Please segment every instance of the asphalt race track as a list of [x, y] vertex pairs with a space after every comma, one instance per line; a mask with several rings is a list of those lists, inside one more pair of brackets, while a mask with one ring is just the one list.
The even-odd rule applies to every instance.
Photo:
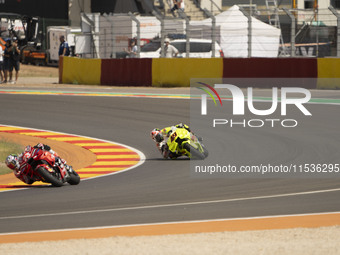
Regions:
[[[189, 123], [189, 100], [183, 99], [140, 98], [124, 97], [93, 97], [53, 95], [20, 95], [0, 94], [0, 123], [4, 124], [62, 132], [98, 138], [125, 144], [142, 151], [146, 157], [145, 163], [138, 168], [115, 175], [84, 181], [78, 186], [65, 185], [61, 188], [36, 188], [0, 193], [0, 233], [71, 228], [78, 228], [164, 222], [250, 217], [257, 216], [282, 215], [340, 211], [340, 178], [309, 179], [289, 178], [194, 178], [190, 175], [189, 160], [163, 160], [149, 136], [150, 130], [156, 127], [160, 128], [180, 122]], [[217, 141], [206, 141], [207, 148], [216, 145], [221, 157], [230, 157], [232, 161], [259, 162], [260, 158], [271, 159], [275, 162], [286, 162], [300, 158], [308, 162], [313, 159], [319, 160], [323, 163], [340, 163], [340, 144], [339, 105], [329, 105], [309, 104], [308, 108], [313, 114], [313, 119], [304, 120], [301, 127], [294, 132], [285, 132], [280, 129], [265, 129], [261, 130], [243, 129], [216, 129], [213, 136]], [[223, 136], [227, 143], [218, 142]], [[339, 93], [330, 95], [336, 97]]]

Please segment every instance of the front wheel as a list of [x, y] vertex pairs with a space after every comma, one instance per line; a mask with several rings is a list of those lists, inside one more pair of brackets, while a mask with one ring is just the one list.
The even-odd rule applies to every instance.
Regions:
[[203, 151], [205, 158], [207, 158], [209, 154], [208, 150], [206, 149], [204, 145], [202, 145]]
[[54, 176], [47, 170], [43, 167], [39, 167], [37, 170], [38, 173], [42, 178], [44, 182], [50, 183], [54, 186], [56, 187], [60, 187], [63, 186], [63, 182], [56, 177]]
[[71, 185], [78, 185], [80, 182], [80, 178], [78, 174], [74, 171], [70, 172], [72, 173], [68, 173], [70, 174], [70, 178], [67, 182]]
[[183, 145], [184, 149], [185, 149], [189, 152], [190, 152], [191, 157], [189, 158], [193, 159], [197, 159], [201, 160], [205, 159], [205, 155], [203, 154], [188, 143], [187, 143]]

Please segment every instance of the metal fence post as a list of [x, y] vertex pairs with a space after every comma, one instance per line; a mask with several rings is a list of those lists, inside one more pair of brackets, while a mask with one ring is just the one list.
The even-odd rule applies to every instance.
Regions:
[[180, 9], [178, 11], [179, 16], [184, 19], [185, 19], [186, 23], [186, 57], [189, 58], [190, 56], [190, 26], [189, 28], [190, 24], [190, 20], [186, 14]]
[[211, 11], [213, 14], [213, 7], [215, 6], [220, 13], [224, 11], [212, 0], [210, 0], [211, 4]]
[[337, 11], [333, 6], [330, 6], [328, 7], [331, 12], [336, 16], [337, 20], [337, 57], [340, 57], [340, 29], [339, 31], [340, 25], [340, 15]]
[[[96, 39], [95, 37], [97, 34], [95, 30], [95, 22], [88, 17], [86, 13], [82, 13], [83, 18], [87, 21], [90, 26], [90, 33], [92, 44], [92, 56], [94, 56], [96, 58], [100, 58], [100, 54], [99, 53], [96, 49]], [[93, 19], [95, 19], [95, 15], [94, 14]]]
[[190, 21], [188, 17], [186, 15], [186, 57], [189, 58], [190, 56], [190, 26], [189, 28], [190, 24]]
[[[106, 20], [106, 21], [110, 23], [111, 27], [112, 41], [111, 51], [110, 58], [116, 58], [116, 54], [114, 44], [115, 34], [113, 21], [111, 20], [110, 19], [108, 15], [104, 14], [103, 16]], [[105, 57], [106, 55], [106, 46], [105, 48]], [[104, 32], [105, 36], [106, 37], [106, 32], [105, 33]], [[106, 40], [106, 39], [105, 37], [105, 42]]]
[[[248, 58], [251, 58], [252, 56], [252, 13], [249, 13], [248, 20]], [[252, 12], [252, 8], [250, 5], [250, 12]]]
[[161, 25], [161, 56], [159, 57], [163, 58], [165, 57], [165, 53], [164, 51], [165, 47], [164, 45], [165, 35], [164, 22], [164, 18], [160, 16], [157, 12], [153, 11], [152, 14], [160, 21]]
[[212, 32], [211, 36], [212, 40], [212, 58], [215, 58], [215, 51], [216, 35], [216, 19], [214, 15], [209, 11], [205, 8], [204, 11], [208, 17], [212, 19]]
[[140, 33], [141, 35], [140, 30], [140, 22], [130, 11], [128, 14], [131, 18], [132, 20], [136, 22], [137, 26], [137, 58], [140, 58]]
[[295, 57], [296, 51], [295, 42], [296, 26], [296, 20], [294, 15], [286, 8], [282, 8], [284, 12], [288, 15], [291, 20], [291, 56], [294, 57]]
[[[240, 7], [241, 12], [247, 17], [248, 21], [248, 58], [251, 58], [252, 54], [252, 17], [251, 13], [246, 12], [243, 7]], [[250, 6], [250, 11], [252, 10]]]

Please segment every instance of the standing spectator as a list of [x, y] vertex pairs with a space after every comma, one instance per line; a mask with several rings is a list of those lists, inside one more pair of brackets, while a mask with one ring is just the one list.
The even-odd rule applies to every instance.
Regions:
[[10, 68], [10, 57], [11, 39], [7, 39], [6, 42], [4, 53], [3, 63], [4, 79], [3, 83], [7, 83], [8, 77], [8, 72]]
[[163, 55], [167, 58], [177, 57], [177, 56], [179, 52], [177, 48], [170, 44], [170, 41], [167, 37], [164, 41], [165, 45], [164, 50], [165, 54]]
[[60, 43], [59, 52], [59, 56], [68, 56], [70, 55], [70, 51], [68, 43], [65, 41], [65, 37], [66, 36], [62, 35], [60, 37]]
[[138, 48], [136, 44], [136, 42], [137, 41], [133, 40], [131, 41], [131, 45], [128, 50], [125, 48], [124, 47], [124, 51], [128, 53], [129, 54], [129, 58], [136, 58], [137, 56]]
[[3, 83], [4, 79], [3, 70], [3, 50], [1, 45], [0, 48], [0, 73], [1, 79], [0, 84]]
[[[14, 84], [15, 82], [16, 84], [19, 75], [20, 65], [20, 51], [18, 47], [18, 41], [16, 37], [15, 38], [14, 36], [12, 45], [10, 48], [10, 59], [9, 63], [10, 63], [9, 69], [9, 73], [10, 83]], [[13, 67], [15, 70], [15, 81], [12, 80], [13, 71]]]
[[184, 10], [184, 6], [185, 8], [184, 1], [185, 0], [173, 0], [173, 6], [170, 11], [171, 11], [172, 15], [175, 17], [174, 11], [177, 10], [185, 11]]

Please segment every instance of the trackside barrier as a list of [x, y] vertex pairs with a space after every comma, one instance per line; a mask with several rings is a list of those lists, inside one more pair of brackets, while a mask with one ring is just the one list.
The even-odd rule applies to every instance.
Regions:
[[223, 59], [214, 58], [208, 59], [193, 59], [187, 58], [183, 59], [177, 58], [170, 59], [162, 58], [157, 59], [152, 59], [152, 85], [160, 87], [165, 86], [170, 86], [174, 87], [177, 86], [186, 87], [190, 86], [190, 78], [222, 78], [223, 70]]
[[310, 59], [300, 58], [253, 58], [233, 59], [229, 59], [225, 58], [223, 66], [224, 68], [223, 73], [223, 77], [233, 78], [231, 77], [240, 78], [307, 78], [317, 78], [317, 58]]
[[322, 58], [318, 59], [318, 81], [317, 88], [320, 89], [340, 89], [340, 59], [338, 58]]
[[[304, 87], [310, 89], [340, 89], [340, 59], [336, 58], [244, 58], [226, 58], [198, 59], [176, 58], [168, 59], [164, 58], [156, 59], [84, 59], [69, 57], [64, 57], [60, 59], [59, 72], [59, 82], [63, 83], [123, 86], [150, 86], [161, 87], [190, 86], [190, 78], [222, 78], [241, 78], [313, 78], [316, 82], [303, 84], [299, 84], [300, 87]], [[254, 87], [271, 87], [267, 84], [253, 84]]]
[[[310, 89], [316, 89], [317, 67], [317, 58], [312, 58], [308, 59], [304, 58], [237, 58], [231, 59], [225, 58], [223, 65], [223, 78], [227, 78], [230, 83], [232, 78], [239, 78], [233, 81], [238, 87], [248, 87], [250, 86], [258, 88], [287, 87], [302, 87]], [[277, 84], [275, 78], [283, 78], [280, 82], [280, 84]], [[305, 78], [303, 79], [299, 79], [299, 84], [296, 84], [294, 78]], [[252, 78], [270, 78], [268, 79], [251, 79]], [[244, 83], [240, 83], [240, 79], [241, 77]], [[248, 77], [249, 79], [243, 79]]]
[[101, 70], [101, 85], [110, 85], [133, 86], [152, 86], [152, 79], [151, 81], [152, 74], [152, 59], [139, 59], [136, 58], [132, 59], [102, 59]]
[[60, 57], [63, 58], [61, 68], [62, 66], [61, 77], [61, 83], [76, 84], [101, 85], [101, 67], [102, 59], [83, 59], [71, 57]]

